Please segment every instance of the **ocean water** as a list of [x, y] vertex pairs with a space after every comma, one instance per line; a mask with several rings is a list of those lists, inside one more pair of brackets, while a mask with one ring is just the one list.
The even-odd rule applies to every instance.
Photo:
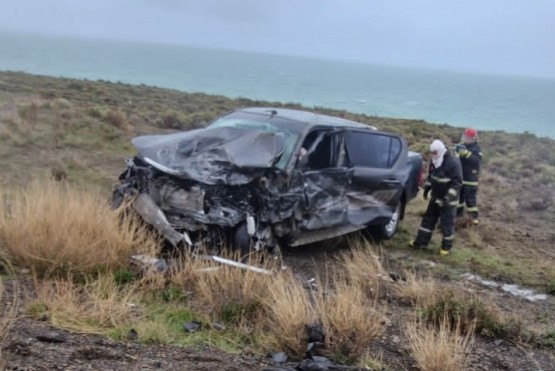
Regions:
[[382, 66], [245, 52], [203, 49], [180, 46], [84, 39], [75, 39], [8, 32], [0, 32], [0, 70], [22, 71], [37, 74], [151, 85], [191, 92], [199, 92], [272, 101], [300, 103], [308, 107], [318, 106], [341, 109], [371, 115], [425, 120], [429, 122], [459, 126], [473, 126], [481, 130], [501, 130], [511, 132], [528, 132], [541, 136], [555, 137], [555, 79], [546, 79], [447, 72], [443, 71]]

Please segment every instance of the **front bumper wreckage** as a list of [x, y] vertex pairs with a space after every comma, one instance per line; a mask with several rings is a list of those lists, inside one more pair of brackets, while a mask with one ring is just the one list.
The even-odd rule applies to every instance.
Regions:
[[169, 135], [137, 137], [132, 142], [139, 152], [135, 158], [127, 160], [127, 170], [120, 175], [121, 186], [115, 190], [112, 202], [113, 207], [118, 207], [128, 198], [132, 207], [146, 223], [152, 226], [175, 248], [182, 245], [195, 248], [200, 245], [222, 247], [227, 244], [239, 244], [242, 249], [272, 249], [277, 246], [273, 226], [292, 216], [298, 200], [281, 194], [279, 180], [281, 171], [271, 167], [284, 150], [281, 135], [258, 130], [225, 127], [220, 128], [197, 130]]

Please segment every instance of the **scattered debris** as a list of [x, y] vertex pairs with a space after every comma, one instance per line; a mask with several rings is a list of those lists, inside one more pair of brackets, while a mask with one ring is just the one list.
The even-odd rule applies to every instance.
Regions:
[[168, 271], [169, 267], [167, 263], [164, 259], [160, 259], [146, 255], [132, 255], [131, 258], [131, 262], [136, 265], [140, 267], [142, 271], [150, 269], [154, 269], [159, 272], [164, 273]]
[[253, 271], [259, 273], [270, 275], [274, 274], [273, 273], [272, 271], [254, 266], [238, 262], [218, 256], [212, 255], [203, 255], [205, 256], [200, 256], [200, 258], [209, 259], [215, 261], [219, 263], [228, 265], [247, 270]]
[[192, 321], [184, 324], [183, 327], [184, 330], [189, 333], [192, 333], [200, 329], [202, 324], [200, 322], [196, 321]]
[[477, 282], [483, 286], [490, 288], [497, 288], [504, 292], [511, 294], [511, 295], [521, 297], [531, 302], [542, 300], [547, 300], [547, 294], [539, 294], [534, 291], [530, 289], [523, 289], [514, 284], [506, 284], [490, 280], [486, 280], [477, 275], [469, 273], [466, 273], [461, 276], [468, 281], [473, 281]]
[[279, 364], [284, 363], [287, 361], [288, 357], [284, 352], [277, 352], [271, 354], [272, 362], [275, 364]]
[[309, 289], [317, 289], [317, 285], [316, 280], [315, 278], [311, 278], [306, 281], [308, 290]]
[[226, 327], [222, 324], [218, 322], [214, 322], [211, 324], [211, 328], [215, 330], [221, 331], [226, 329]]

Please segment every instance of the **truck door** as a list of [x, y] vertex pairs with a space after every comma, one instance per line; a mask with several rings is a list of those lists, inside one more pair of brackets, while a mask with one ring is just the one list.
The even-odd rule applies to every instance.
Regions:
[[348, 129], [345, 136], [346, 159], [347, 165], [353, 172], [347, 196], [348, 202], [348, 216], [350, 223], [357, 225], [378, 224], [384, 224], [389, 221], [400, 202], [403, 191], [403, 185], [406, 178], [407, 147], [405, 142], [398, 137], [390, 134], [366, 130]]
[[318, 130], [309, 133], [303, 147], [303, 157], [299, 159], [298, 168], [302, 177], [303, 187], [304, 204], [302, 209], [301, 226], [303, 230], [313, 230], [338, 226], [348, 224], [348, 204], [347, 193], [353, 171], [347, 167], [341, 156], [344, 151], [344, 138], [342, 131]]

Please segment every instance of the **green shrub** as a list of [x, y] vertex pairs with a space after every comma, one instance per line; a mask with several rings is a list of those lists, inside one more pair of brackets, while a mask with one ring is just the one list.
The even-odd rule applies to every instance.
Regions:
[[522, 323], [514, 318], [503, 319], [496, 307], [486, 305], [481, 299], [473, 295], [457, 293], [450, 291], [443, 295], [435, 302], [422, 309], [422, 315], [426, 321], [439, 326], [446, 317], [449, 321], [451, 326], [459, 326], [462, 332], [474, 331], [479, 334], [501, 338], [507, 338], [511, 339], [519, 337], [522, 330]]

